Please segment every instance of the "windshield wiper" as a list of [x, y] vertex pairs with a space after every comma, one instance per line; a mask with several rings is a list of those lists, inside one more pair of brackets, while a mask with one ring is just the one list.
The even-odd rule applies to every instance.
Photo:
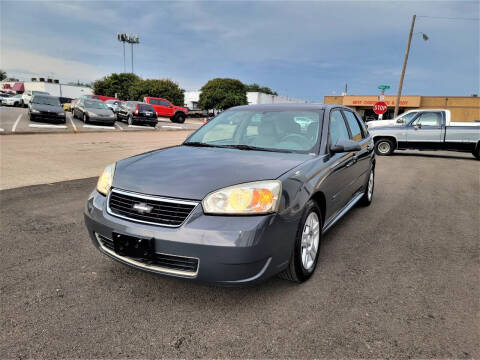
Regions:
[[200, 142], [185, 142], [182, 144], [187, 146], [204, 147], [225, 147], [221, 145], [216, 145]]
[[240, 145], [223, 145], [222, 147], [239, 149], [242, 150], [253, 150], [258, 151], [277, 152], [292, 153], [292, 151], [280, 149], [266, 148], [253, 146], [242, 144], [238, 144]]

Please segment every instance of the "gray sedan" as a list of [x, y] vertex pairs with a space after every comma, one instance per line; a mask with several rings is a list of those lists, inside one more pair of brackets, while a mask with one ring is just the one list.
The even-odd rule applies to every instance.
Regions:
[[78, 118], [82, 120], [86, 124], [90, 122], [106, 123], [113, 126], [116, 120], [116, 116], [109, 107], [107, 107], [103, 101], [95, 100], [91, 100], [87, 98], [80, 98], [76, 102], [74, 107], [72, 113], [73, 118]]
[[191, 135], [182, 145], [150, 152], [122, 160], [108, 166], [100, 177], [97, 186], [88, 198], [85, 209], [85, 222], [93, 244], [104, 254], [124, 264], [153, 273], [226, 285], [237, 285], [258, 282], [278, 274], [285, 279], [301, 282], [311, 277], [317, 265], [322, 235], [356, 204], [368, 206], [373, 197], [375, 161], [373, 142], [358, 115], [350, 109], [341, 106], [296, 104], [292, 105], [261, 105], [234, 107], [222, 113]]

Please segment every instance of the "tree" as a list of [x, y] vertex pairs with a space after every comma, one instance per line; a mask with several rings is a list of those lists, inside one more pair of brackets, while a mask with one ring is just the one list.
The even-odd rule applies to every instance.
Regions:
[[137, 82], [141, 80], [137, 75], [129, 73], [122, 73], [118, 74], [114, 73], [110, 75], [99, 80], [96, 80], [93, 84], [93, 90], [96, 95], [101, 95], [114, 97], [117, 93], [117, 97], [124, 100], [129, 100], [129, 96], [130, 88]]
[[202, 87], [198, 105], [202, 109], [207, 110], [211, 109], [224, 110], [233, 106], [244, 105], [248, 104], [246, 95], [247, 87], [240, 81], [236, 79], [222, 78], [217, 78], [210, 80]]
[[247, 85], [247, 92], [259, 92], [272, 95], [277, 95], [279, 94], [275, 91], [274, 91], [268, 87], [263, 87], [256, 83], [252, 83], [254, 84]]
[[0, 71], [0, 81], [2, 81], [6, 79], [7, 77], [7, 73], [5, 71], [1, 70]]
[[143, 101], [144, 97], [148, 96], [164, 98], [168, 100], [174, 104], [180, 106], [184, 106], [184, 90], [180, 88], [178, 84], [173, 81], [169, 79], [147, 79], [136, 81], [130, 88], [129, 94], [131, 100]]

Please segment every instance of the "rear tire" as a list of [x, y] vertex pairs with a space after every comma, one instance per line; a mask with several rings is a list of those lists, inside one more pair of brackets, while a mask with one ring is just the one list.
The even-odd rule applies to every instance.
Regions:
[[394, 144], [392, 140], [386, 139], [381, 139], [375, 142], [375, 153], [378, 155], [383, 156], [387, 156], [392, 154], [394, 150]]
[[360, 199], [359, 204], [362, 206], [368, 206], [372, 203], [374, 187], [374, 168], [372, 168], [368, 178], [366, 187], [364, 193], [363, 197]]
[[[315, 270], [317, 265], [321, 242], [323, 221], [319, 207], [313, 200], [309, 200], [306, 205], [304, 213], [300, 222], [295, 241], [294, 247], [288, 267], [282, 272], [278, 276], [283, 279], [299, 283], [306, 281], [311, 277]], [[311, 240], [311, 247], [307, 246]]]
[[472, 153], [474, 157], [478, 160], [480, 160], [480, 143], [478, 144], [477, 144], [476, 148], [477, 149], [472, 152]]

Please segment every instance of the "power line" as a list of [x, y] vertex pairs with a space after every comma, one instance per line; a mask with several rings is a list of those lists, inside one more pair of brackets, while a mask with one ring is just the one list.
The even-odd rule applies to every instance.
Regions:
[[454, 17], [445, 17], [427, 16], [423, 16], [419, 15], [416, 17], [427, 18], [440, 19], [457, 20], [472, 20], [476, 21], [480, 20], [480, 18], [472, 18]]

